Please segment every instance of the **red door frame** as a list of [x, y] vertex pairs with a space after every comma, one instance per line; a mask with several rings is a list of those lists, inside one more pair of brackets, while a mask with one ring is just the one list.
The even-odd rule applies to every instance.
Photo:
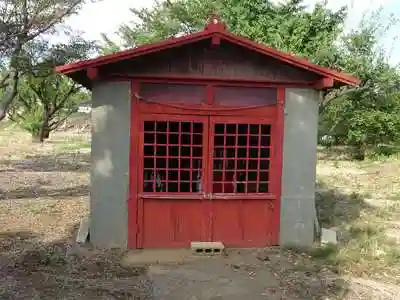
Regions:
[[[160, 113], [165, 113], [181, 115], [199, 115], [228, 116], [232, 117], [239, 116], [243, 116], [244, 110], [247, 117], [252, 118], [256, 117], [266, 119], [275, 118], [273, 133], [276, 144], [272, 148], [271, 163], [276, 175], [271, 187], [275, 192], [273, 229], [272, 227], [273, 236], [272, 239], [274, 245], [279, 245], [281, 186], [283, 161], [283, 142], [284, 122], [285, 88], [281, 87], [277, 88], [277, 104], [263, 108], [259, 107], [242, 107], [231, 109], [220, 107], [216, 108], [210, 104], [213, 103], [212, 87], [219, 85], [225, 86], [246, 87], [253, 86], [247, 83], [242, 85], [240, 82], [216, 82], [207, 84], [207, 107], [197, 107], [170, 105], [167, 112], [164, 105], [149, 105], [142, 103], [139, 97], [140, 82], [149, 82], [153, 83], [154, 81], [138, 78], [131, 81], [131, 134], [130, 138], [131, 144], [129, 171], [128, 221], [128, 248], [142, 248], [141, 230], [142, 206], [143, 202], [139, 200], [139, 183], [138, 179], [140, 170], [137, 156], [139, 152], [140, 143], [139, 138], [140, 118], [140, 114], [145, 112]], [[204, 84], [204, 81], [192, 81], [182, 81], [181, 84], [192, 83]], [[261, 87], [256, 82], [253, 87]], [[163, 83], [168, 83], [167, 79]], [[266, 85], [264, 87], [270, 87]]]
[[[196, 115], [182, 115], [160, 114], [142, 113], [138, 116], [139, 122], [139, 132], [138, 146], [139, 144], [137, 155], [135, 159], [138, 161], [137, 166], [140, 173], [144, 168], [143, 164], [144, 160], [143, 146], [144, 144], [144, 134], [143, 121], [149, 120], [150, 121], [188, 121], [201, 122], [203, 125], [203, 131], [208, 133], [209, 129], [208, 124], [209, 124], [208, 117]], [[144, 181], [142, 174], [137, 173], [138, 191], [136, 199], [138, 204], [137, 217], [138, 215], [137, 230], [138, 232], [143, 233], [145, 228], [142, 228], [144, 222], [143, 218], [144, 214], [144, 202], [146, 199], [151, 200], [165, 199], [166, 200], [199, 200], [206, 203], [210, 202], [205, 199], [204, 194], [182, 193], [183, 192], [173, 193], [168, 192], [164, 193], [141, 193]], [[206, 174], [208, 166], [207, 163], [208, 151], [203, 151], [203, 157], [202, 174]], [[137, 246], [142, 249], [144, 245], [144, 234], [137, 234]], [[203, 134], [203, 140], [202, 149], [209, 149], [208, 143], [209, 139], [207, 135]], [[202, 205], [206, 215], [210, 214], [208, 205]], [[205, 185], [207, 178], [203, 175], [202, 180], [203, 187]], [[208, 228], [206, 232], [211, 231]], [[205, 236], [203, 237], [206, 239], [209, 237]]]

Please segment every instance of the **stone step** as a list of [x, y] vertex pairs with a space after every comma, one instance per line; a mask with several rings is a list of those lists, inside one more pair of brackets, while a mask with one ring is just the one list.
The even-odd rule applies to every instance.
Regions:
[[222, 254], [225, 248], [223, 243], [221, 242], [200, 242], [195, 241], [191, 242], [191, 247], [192, 251], [196, 254], [213, 255], [218, 254]]
[[81, 220], [80, 226], [76, 237], [76, 242], [79, 244], [85, 244], [87, 241], [89, 236], [90, 218], [87, 216]]

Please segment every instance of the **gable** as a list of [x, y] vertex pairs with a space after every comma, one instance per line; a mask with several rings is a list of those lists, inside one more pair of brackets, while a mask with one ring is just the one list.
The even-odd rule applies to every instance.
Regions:
[[170, 76], [189, 75], [221, 79], [238, 79], [243, 81], [262, 80], [276, 80], [283, 86], [289, 84], [304, 87], [313, 87], [318, 89], [330, 87], [337, 85], [360, 85], [360, 80], [356, 77], [314, 64], [307, 60], [266, 46], [228, 32], [225, 25], [217, 18], [213, 17], [202, 31], [133, 48], [95, 58], [57, 67], [55, 71], [65, 74], [77, 82], [90, 89], [94, 80], [106, 79], [103, 75], [114, 75], [117, 71], [118, 75], [148, 76], [166, 75]]
[[212, 47], [210, 41], [206, 40], [174, 48], [137, 57], [104, 67], [105, 73], [140, 77], [155, 76], [165, 77], [172, 76], [186, 77], [189, 76], [196, 77], [230, 79], [262, 80], [281, 81], [315, 81], [322, 77], [316, 73], [292, 66], [279, 60], [250, 50], [246, 48], [223, 40], [217, 47]]

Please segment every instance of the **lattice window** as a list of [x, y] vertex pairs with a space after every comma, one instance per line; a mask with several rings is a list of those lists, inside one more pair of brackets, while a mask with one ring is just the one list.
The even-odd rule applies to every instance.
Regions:
[[277, 96], [277, 89], [273, 88], [264, 88], [242, 87], [232, 87], [216, 86], [215, 89], [215, 100], [216, 104], [224, 106], [257, 106], [272, 105], [276, 104]]
[[213, 175], [213, 193], [269, 193], [269, 179], [271, 147], [271, 126], [264, 124], [231, 124], [217, 123], [214, 127]]
[[144, 158], [143, 181], [143, 192], [155, 192], [160, 193], [164, 192], [173, 193], [197, 193], [202, 191], [201, 182], [203, 163], [203, 123], [199, 122], [171, 121], [144, 121]]
[[201, 104], [205, 99], [206, 95], [206, 91], [205, 87], [200, 85], [184, 84], [175, 84], [153, 83], [142, 83], [140, 87], [140, 96], [147, 100], [162, 103], [174, 103], [197, 104]]

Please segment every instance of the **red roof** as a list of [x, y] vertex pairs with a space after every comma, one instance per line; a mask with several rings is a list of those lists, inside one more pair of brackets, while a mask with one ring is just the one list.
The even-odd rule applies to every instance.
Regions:
[[57, 67], [55, 71], [71, 76], [88, 68], [94, 68], [109, 64], [160, 51], [170, 48], [177, 47], [187, 44], [216, 37], [252, 50], [302, 69], [310, 71], [325, 77], [331, 78], [335, 81], [343, 84], [354, 85], [360, 84], [360, 80], [356, 77], [314, 64], [304, 58], [297, 57], [293, 55], [271, 48], [243, 37], [238, 36], [227, 31], [225, 25], [221, 23], [215, 18], [207, 25], [203, 31], [184, 36], [169, 39], [145, 45], [111, 54], [106, 55], [91, 59], [77, 62]]

